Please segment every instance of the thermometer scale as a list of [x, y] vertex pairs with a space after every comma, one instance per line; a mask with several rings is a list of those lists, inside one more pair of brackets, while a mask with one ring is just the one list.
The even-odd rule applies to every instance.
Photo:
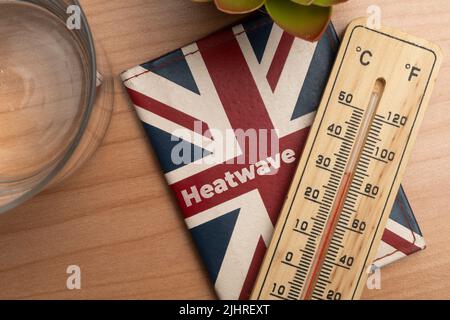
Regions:
[[357, 19], [348, 27], [304, 150], [255, 285], [251, 299], [281, 299], [286, 300], [309, 299], [337, 300], [342, 299], [358, 299], [361, 295], [365, 284], [409, 157], [434, 85], [442, 59], [439, 48], [429, 42], [390, 28], [372, 29], [365, 25], [366, 19]]

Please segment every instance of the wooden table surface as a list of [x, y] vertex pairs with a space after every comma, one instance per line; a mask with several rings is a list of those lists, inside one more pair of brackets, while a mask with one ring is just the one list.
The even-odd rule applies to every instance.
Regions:
[[[18, 208], [0, 217], [0, 298], [69, 299], [99, 298], [104, 299], [209, 299], [215, 296], [183, 221], [162, 176], [153, 152], [150, 148], [120, 84], [116, 88], [116, 102], [112, 123], [103, 144], [93, 158], [76, 174], [61, 184], [50, 188]], [[369, 5], [375, 4], [381, 6], [383, 23], [431, 40], [440, 45], [446, 57], [403, 184], [427, 241], [427, 249], [382, 269], [382, 290], [366, 290], [364, 297], [371, 299], [401, 299], [450, 298], [450, 64], [450, 2], [445, 0], [352, 0], [335, 8], [333, 19], [339, 34], [354, 17], [364, 16]], [[211, 5], [193, 4], [188, 0], [81, 0], [96, 38], [101, 41], [109, 57], [115, 74], [186, 44], [235, 21], [238, 18], [219, 13]], [[80, 265], [82, 290], [69, 291], [66, 287], [66, 268], [71, 264]]]

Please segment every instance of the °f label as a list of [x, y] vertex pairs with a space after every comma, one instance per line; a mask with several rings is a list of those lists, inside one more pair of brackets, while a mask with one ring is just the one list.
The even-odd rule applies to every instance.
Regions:
[[252, 299], [356, 299], [360, 297], [396, 195], [434, 84], [441, 61], [440, 49], [429, 42], [386, 27], [376, 30], [365, 27], [365, 19], [358, 19], [351, 23], [346, 33], [301, 159], [252, 294]]

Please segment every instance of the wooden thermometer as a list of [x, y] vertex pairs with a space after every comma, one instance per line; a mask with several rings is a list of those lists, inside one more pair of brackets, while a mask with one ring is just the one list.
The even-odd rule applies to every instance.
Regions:
[[358, 19], [351, 23], [346, 33], [301, 159], [252, 294], [252, 299], [359, 299], [366, 283], [369, 270], [377, 250], [403, 175], [442, 60], [439, 48], [429, 42], [390, 28], [373, 29], [366, 27], [366, 19]]

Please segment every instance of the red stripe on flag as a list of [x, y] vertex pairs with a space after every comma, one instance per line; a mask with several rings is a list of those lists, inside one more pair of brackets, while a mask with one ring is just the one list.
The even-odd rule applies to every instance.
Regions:
[[269, 84], [273, 93], [277, 85], [280, 77], [283, 70], [288, 56], [295, 38], [291, 35], [286, 32], [284, 32], [281, 38], [270, 67], [268, 71], [267, 78]]
[[271, 121], [247, 63], [238, 43], [231, 29], [228, 29], [214, 35], [214, 37], [208, 37], [197, 42], [198, 47], [210, 74], [222, 104], [233, 128], [246, 130], [249, 129], [272, 129], [273, 125]]
[[169, 120], [185, 128], [195, 131], [195, 122], [200, 121], [202, 126], [200, 135], [201, 134], [207, 138], [211, 138], [210, 132], [207, 123], [201, 121], [191, 116], [165, 104], [158, 101], [152, 98], [142, 94], [130, 88], [126, 88], [129, 95], [133, 103], [138, 106], [161, 117]]
[[401, 237], [395, 233], [390, 230], [386, 228], [383, 233], [382, 240], [399, 251], [405, 254], [405, 255], [409, 255], [422, 249], [409, 241]]
[[255, 251], [253, 256], [252, 261], [245, 280], [238, 300], [248, 300], [257, 278], [258, 272], [263, 261], [264, 255], [266, 251], [266, 247], [262, 237], [260, 237]]

